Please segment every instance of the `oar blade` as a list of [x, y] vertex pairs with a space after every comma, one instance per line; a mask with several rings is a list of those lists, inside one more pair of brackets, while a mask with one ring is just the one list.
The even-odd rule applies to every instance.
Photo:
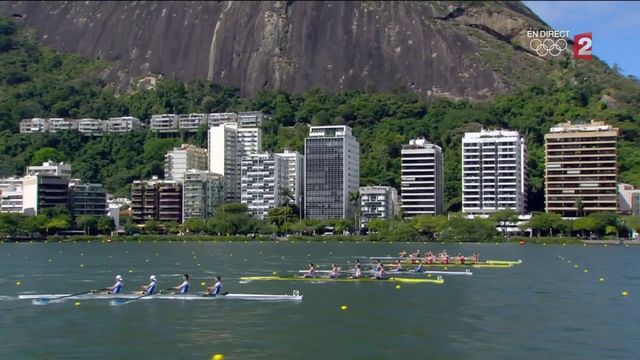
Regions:
[[49, 304], [50, 300], [51, 299], [45, 298], [36, 298], [38, 299], [33, 299], [32, 302], [33, 305], [45, 305]]

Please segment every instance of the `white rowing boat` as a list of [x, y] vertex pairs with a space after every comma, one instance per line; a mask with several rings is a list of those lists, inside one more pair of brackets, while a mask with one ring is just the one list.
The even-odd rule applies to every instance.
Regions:
[[19, 299], [50, 301], [79, 300], [114, 300], [118, 299], [125, 300], [131, 300], [135, 299], [144, 300], [237, 300], [270, 301], [300, 301], [303, 297], [298, 291], [294, 291], [292, 295], [255, 294], [248, 294], [232, 293], [225, 295], [212, 296], [201, 294], [155, 294], [143, 297], [139, 294], [82, 294], [78, 295], [66, 294], [39, 294], [19, 295]]
[[[414, 275], [424, 274], [447, 275], [460, 275], [469, 276], [473, 275], [473, 271], [472, 273], [469, 268], [464, 271], [431, 271], [415, 272], [412, 268], [411, 270], [399, 271], [393, 270], [389, 270], [385, 272], [389, 274]], [[331, 273], [331, 270], [316, 270], [316, 273], [326, 274]], [[362, 273], [365, 274], [372, 274], [376, 272], [373, 270], [363, 270]], [[348, 270], [341, 270], [340, 273], [354, 273], [356, 272], [352, 269]], [[309, 270], [298, 270], [299, 273], [307, 273]]]

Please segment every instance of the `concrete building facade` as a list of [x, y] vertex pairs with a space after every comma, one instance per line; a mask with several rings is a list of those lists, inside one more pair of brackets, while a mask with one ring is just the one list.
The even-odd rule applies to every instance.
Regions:
[[429, 142], [423, 138], [409, 140], [409, 144], [402, 147], [401, 154], [402, 175], [401, 182], [402, 209], [404, 218], [409, 218], [420, 215], [438, 215], [444, 213], [444, 162], [442, 150], [440, 147]]
[[618, 168], [617, 141], [619, 134], [618, 129], [599, 121], [592, 121], [588, 123], [562, 123], [552, 127], [545, 137], [545, 207], [547, 212], [558, 213], [565, 217], [577, 217], [600, 211], [617, 212], [617, 174]]
[[368, 186], [366, 187], [360, 187], [359, 191], [360, 197], [360, 228], [366, 228], [370, 220], [378, 218], [383, 219], [391, 219], [399, 214], [400, 205], [397, 191], [395, 188], [387, 186]]
[[132, 203], [131, 207], [132, 215], [132, 220], [136, 223], [140, 224], [150, 219], [163, 222], [170, 221], [182, 222], [182, 185], [180, 181], [166, 180], [159, 180], [155, 177], [150, 180], [137, 180], [132, 183], [131, 190], [131, 197]]
[[170, 180], [181, 180], [188, 169], [207, 170], [208, 168], [208, 157], [207, 150], [203, 149], [188, 144], [184, 144], [180, 147], [177, 147], [170, 151], [165, 156], [165, 163], [164, 167], [165, 179]]
[[223, 187], [223, 176], [203, 170], [190, 169], [185, 172], [183, 179], [183, 220], [194, 218], [206, 219], [214, 215], [217, 207], [222, 204], [224, 198]]
[[[273, 154], [276, 156], [281, 158], [285, 163], [286, 175], [286, 185], [290, 194], [294, 199], [289, 199], [301, 209], [303, 204], [304, 189], [303, 182], [304, 177], [303, 173], [304, 169], [304, 156], [298, 152], [286, 150], [284, 152]], [[284, 198], [283, 201], [287, 201]]]
[[23, 179], [19, 177], [12, 177], [8, 178], [0, 179], [0, 213], [22, 213], [23, 185]]
[[350, 203], [350, 194], [357, 192], [359, 188], [360, 147], [358, 142], [352, 134], [351, 128], [347, 126], [311, 126], [309, 136], [305, 140], [305, 152], [304, 205], [305, 217], [312, 219], [329, 219], [348, 218], [353, 216], [356, 204]]
[[43, 209], [57, 207], [57, 206], [68, 208], [69, 200], [69, 180], [65, 177], [49, 175], [36, 175], [32, 176], [24, 176], [22, 187], [23, 191], [22, 212], [27, 215], [38, 215]]
[[264, 219], [267, 215], [269, 209], [276, 207], [282, 204], [282, 188], [286, 187], [287, 174], [286, 163], [281, 157], [275, 156], [269, 153], [261, 153], [247, 155], [242, 158], [241, 165], [241, 203], [246, 204], [249, 212], [253, 216], [260, 219]]
[[511, 209], [520, 214], [526, 213], [528, 189], [527, 182], [528, 159], [525, 139], [517, 131], [501, 130], [482, 130], [478, 132], [471, 132], [465, 133], [462, 143], [462, 161], [463, 213], [474, 215], [489, 214], [502, 209]]
[[106, 192], [103, 188], [102, 184], [96, 184], [88, 183], [86, 184], [74, 183], [69, 184], [70, 198], [69, 196], [71, 214], [75, 217], [85, 215], [100, 217], [107, 215], [107, 196]]

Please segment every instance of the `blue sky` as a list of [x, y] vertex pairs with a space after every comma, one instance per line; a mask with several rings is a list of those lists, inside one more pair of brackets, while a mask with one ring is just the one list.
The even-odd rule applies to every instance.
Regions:
[[640, 1], [523, 1], [526, 5], [548, 24], [556, 30], [569, 30], [571, 39], [576, 34], [587, 32], [593, 32], [593, 54], [611, 65], [618, 64], [625, 75], [633, 75], [640, 78], [640, 59], [637, 58], [640, 53]]

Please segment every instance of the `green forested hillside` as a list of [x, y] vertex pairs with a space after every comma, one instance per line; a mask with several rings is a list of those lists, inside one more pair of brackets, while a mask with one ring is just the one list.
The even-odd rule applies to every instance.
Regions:
[[206, 146], [206, 133], [204, 129], [191, 137], [178, 139], [162, 139], [145, 132], [89, 139], [74, 133], [17, 135], [19, 119], [40, 116], [108, 118], [112, 116], [133, 115], [147, 121], [152, 113], [174, 113], [261, 110], [271, 115], [271, 119], [265, 126], [264, 147], [269, 150], [293, 149], [302, 150], [307, 125], [344, 124], [352, 126], [361, 144], [361, 185], [377, 184], [398, 186], [400, 177], [400, 148], [412, 137], [423, 136], [444, 148], [447, 207], [451, 210], [460, 209], [460, 141], [465, 131], [499, 127], [518, 130], [527, 136], [529, 147], [530, 209], [543, 209], [543, 136], [552, 124], [569, 120], [603, 119], [622, 130], [620, 146], [620, 180], [640, 186], [640, 87], [636, 79], [625, 78], [599, 61], [575, 61], [568, 59], [547, 63], [538, 80], [514, 93], [498, 97], [491, 102], [477, 103], [439, 99], [429, 103], [403, 88], [391, 93], [372, 93], [365, 91], [334, 93], [313, 89], [299, 95], [267, 91], [251, 98], [241, 98], [236, 90], [204, 82], [185, 84], [170, 80], [160, 80], [154, 90], [142, 90], [118, 95], [112, 87], [100, 80], [100, 72], [110, 64], [99, 61], [90, 61], [77, 55], [63, 54], [38, 46], [26, 30], [6, 19], [0, 19], [0, 176], [21, 174], [25, 166], [39, 161], [44, 157], [55, 157], [72, 163], [74, 175], [88, 181], [102, 182], [117, 195], [128, 195], [128, 185], [133, 179], [161, 174], [164, 151], [184, 141]]

